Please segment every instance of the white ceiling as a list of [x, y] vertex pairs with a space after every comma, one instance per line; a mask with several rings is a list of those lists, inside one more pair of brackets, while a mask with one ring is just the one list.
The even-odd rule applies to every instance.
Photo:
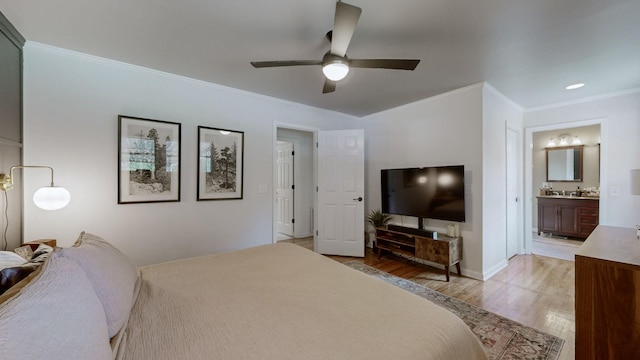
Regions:
[[[415, 71], [368, 69], [353, 69], [346, 79], [339, 83], [335, 93], [321, 94], [324, 79], [319, 66], [254, 69], [249, 61], [311, 59], [319, 61], [330, 46], [324, 34], [332, 28], [335, 5], [334, 0], [248, 0], [244, 1], [198, 0], [19, 0], [0, 0], [0, 10], [27, 40], [81, 52], [357, 116], [373, 113], [483, 81], [487, 82], [525, 109], [614, 92], [640, 88], [640, 0], [346, 0], [350, 4], [361, 7], [363, 11], [347, 54], [351, 58], [418, 58], [422, 60]], [[587, 83], [581, 90], [567, 91], [563, 87], [576, 82]]]

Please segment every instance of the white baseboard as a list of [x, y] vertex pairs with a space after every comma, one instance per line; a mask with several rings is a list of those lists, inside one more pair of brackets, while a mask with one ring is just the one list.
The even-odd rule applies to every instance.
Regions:
[[508, 266], [508, 262], [507, 260], [503, 260], [490, 269], [484, 272], [482, 278], [479, 280], [485, 281], [489, 279], [495, 275], [497, 273]]

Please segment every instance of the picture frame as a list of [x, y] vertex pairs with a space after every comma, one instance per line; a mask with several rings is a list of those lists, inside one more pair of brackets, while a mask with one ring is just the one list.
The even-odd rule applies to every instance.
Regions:
[[244, 132], [203, 126], [198, 126], [198, 163], [197, 186], [197, 201], [210, 200], [237, 200], [243, 198]]
[[118, 204], [162, 202], [180, 202], [181, 154], [181, 123], [119, 115], [118, 120]]

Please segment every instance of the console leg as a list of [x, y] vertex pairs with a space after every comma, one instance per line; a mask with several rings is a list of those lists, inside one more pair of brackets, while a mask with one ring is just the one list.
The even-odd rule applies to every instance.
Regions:
[[459, 276], [461, 276], [461, 272], [460, 263], [458, 263], [460, 262], [456, 263], [456, 268]]
[[449, 282], [450, 280], [450, 270], [449, 266], [445, 265], [445, 267], [446, 281]]

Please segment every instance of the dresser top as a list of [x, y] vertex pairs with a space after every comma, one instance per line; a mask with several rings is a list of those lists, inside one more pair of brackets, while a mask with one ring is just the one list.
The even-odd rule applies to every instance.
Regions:
[[640, 267], [640, 241], [637, 237], [635, 228], [627, 228], [599, 225], [596, 228], [577, 251], [576, 257], [583, 257], [626, 264], [635, 267]]

